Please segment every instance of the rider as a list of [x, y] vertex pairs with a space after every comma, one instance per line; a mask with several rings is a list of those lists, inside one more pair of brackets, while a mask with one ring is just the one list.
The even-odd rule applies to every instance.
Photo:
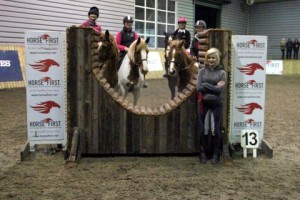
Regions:
[[[175, 39], [184, 40], [184, 47], [189, 53], [190, 42], [191, 38], [190, 36], [190, 32], [186, 29], [187, 19], [184, 17], [179, 17], [177, 21], [178, 23], [178, 27], [173, 34], [172, 38], [173, 40]], [[168, 66], [165, 67], [166, 73], [162, 75], [166, 78], [168, 77], [167, 69], [168, 71]]]
[[185, 49], [188, 49], [190, 46], [190, 39], [191, 41], [190, 32], [187, 30], [186, 29], [187, 19], [184, 17], [179, 17], [177, 23], [178, 21], [178, 27], [176, 31], [175, 31], [173, 35], [173, 39], [185, 40], [184, 41], [184, 45]]
[[[121, 65], [124, 57], [127, 53], [129, 46], [139, 37], [137, 33], [136, 32], [132, 30], [133, 20], [133, 19], [130, 15], [123, 17], [123, 29], [119, 32], [117, 33], [116, 37], [116, 41], [118, 48], [120, 52], [119, 55], [119, 60], [118, 67], [119, 69]], [[144, 86], [145, 88], [148, 86], [145, 80], [143, 88]]]
[[99, 10], [98, 8], [94, 6], [95, 7], [91, 7], [88, 13], [88, 17], [89, 19], [85, 21], [80, 25], [83, 27], [90, 27], [92, 28], [99, 33], [102, 33], [102, 29], [100, 25], [96, 23], [96, 21], [99, 16]]
[[196, 31], [194, 38], [193, 38], [190, 50], [190, 52], [192, 59], [198, 63], [200, 63], [200, 61], [198, 57], [198, 53], [200, 49], [199, 34], [206, 29], [206, 22], [202, 20], [198, 20], [195, 24], [195, 33]]

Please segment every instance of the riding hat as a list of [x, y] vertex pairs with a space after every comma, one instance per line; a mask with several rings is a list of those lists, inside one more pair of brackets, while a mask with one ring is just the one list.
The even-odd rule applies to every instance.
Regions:
[[123, 25], [125, 22], [129, 22], [133, 23], [133, 18], [129, 15], [128, 15], [124, 17], [123, 20]]
[[88, 13], [88, 15], [92, 14], [92, 13], [97, 15], [98, 18], [99, 16], [99, 9], [98, 8], [94, 6], [95, 7], [91, 7]]
[[187, 19], [184, 17], [179, 17], [177, 22], [180, 23], [187, 23]]
[[204, 27], [205, 29], [206, 27], [206, 22], [202, 20], [198, 20], [195, 24], [195, 27], [200, 26]]

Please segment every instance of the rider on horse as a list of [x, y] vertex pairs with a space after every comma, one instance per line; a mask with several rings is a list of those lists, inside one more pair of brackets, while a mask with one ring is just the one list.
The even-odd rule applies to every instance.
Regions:
[[173, 40], [175, 39], [184, 40], [184, 48], [187, 49], [190, 47], [190, 41], [191, 37], [190, 36], [190, 32], [187, 30], [186, 29], [187, 19], [184, 17], [179, 17], [178, 22], [177, 20], [178, 24], [178, 29], [174, 32], [173, 36]]
[[[124, 57], [127, 53], [129, 46], [139, 37], [137, 33], [138, 32], [136, 32], [132, 30], [133, 19], [130, 15], [123, 17], [123, 25], [124, 25], [123, 29], [119, 32], [117, 33], [116, 37], [116, 41], [119, 51], [119, 56], [118, 69], [119, 69], [122, 63]], [[144, 87], [147, 87], [146, 81], [144, 84]]]
[[[189, 50], [188, 50], [190, 46], [190, 39], [191, 41], [190, 32], [186, 29], [187, 19], [184, 17], [179, 17], [177, 21], [178, 23], [178, 27], [173, 34], [172, 39], [172, 40], [176, 40], [176, 39], [180, 40], [184, 40], [184, 47], [187, 51], [188, 55]], [[162, 76], [164, 77], [168, 77], [167, 73], [168, 69], [168, 66], [166, 66], [166, 73]]]

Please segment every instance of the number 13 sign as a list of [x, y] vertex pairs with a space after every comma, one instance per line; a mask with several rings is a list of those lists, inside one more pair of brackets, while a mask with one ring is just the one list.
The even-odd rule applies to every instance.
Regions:
[[255, 158], [257, 154], [257, 149], [259, 146], [258, 136], [258, 132], [255, 130], [242, 130], [241, 133], [241, 146], [243, 149], [243, 153], [244, 157], [247, 157], [247, 148], [253, 149], [253, 157]]

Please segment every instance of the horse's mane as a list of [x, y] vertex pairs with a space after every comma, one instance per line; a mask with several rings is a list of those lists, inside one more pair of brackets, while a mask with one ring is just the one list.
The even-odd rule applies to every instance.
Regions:
[[139, 44], [137, 44], [139, 39], [135, 40], [129, 47], [128, 52], [129, 59], [133, 61], [134, 63], [135, 61], [135, 57], [134, 59], [135, 52], [139, 52], [144, 49], [147, 51], [148, 51], [148, 45], [141, 37], [140, 40]]

